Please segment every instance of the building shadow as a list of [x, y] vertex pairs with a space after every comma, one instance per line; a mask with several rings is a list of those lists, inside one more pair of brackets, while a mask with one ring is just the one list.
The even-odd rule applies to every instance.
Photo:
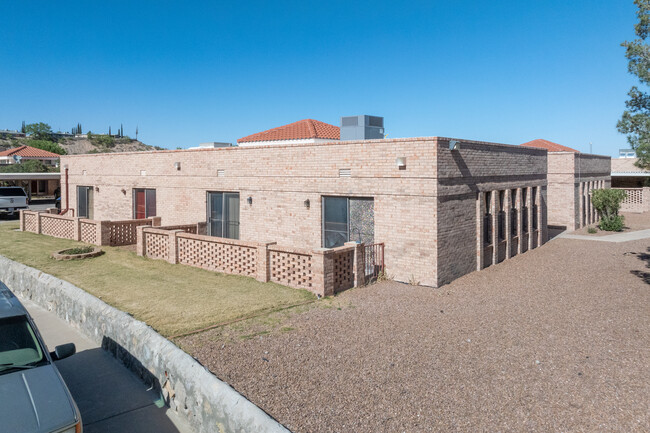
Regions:
[[[55, 362], [58, 368], [80, 410], [84, 426], [84, 433], [104, 433], [120, 431], [139, 433], [151, 432], [172, 433], [179, 433], [178, 429], [166, 415], [168, 407], [161, 397], [160, 384], [153, 375], [145, 373], [142, 364], [126, 350], [105, 336], [101, 348], [85, 350], [63, 360]], [[134, 370], [129, 371], [125, 366]]]

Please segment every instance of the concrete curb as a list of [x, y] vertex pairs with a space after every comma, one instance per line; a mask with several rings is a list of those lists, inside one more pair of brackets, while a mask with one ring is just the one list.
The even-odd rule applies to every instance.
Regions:
[[137, 374], [146, 382], [160, 390], [170, 408], [187, 420], [197, 432], [234, 433], [252, 432], [289, 433], [287, 429], [211, 373], [190, 356], [142, 322], [121, 311], [114, 308], [72, 284], [35, 269], [13, 261], [0, 255], [0, 278], [15, 294], [32, 301], [57, 315], [99, 344]]

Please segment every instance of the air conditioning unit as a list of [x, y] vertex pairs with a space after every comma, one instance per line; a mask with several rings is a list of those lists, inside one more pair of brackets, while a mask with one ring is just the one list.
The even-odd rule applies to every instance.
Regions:
[[361, 115], [357, 116], [353, 116], [341, 117], [340, 140], [355, 140], [378, 139], [383, 139], [385, 135], [384, 132], [384, 118], [382, 117], [366, 115]]

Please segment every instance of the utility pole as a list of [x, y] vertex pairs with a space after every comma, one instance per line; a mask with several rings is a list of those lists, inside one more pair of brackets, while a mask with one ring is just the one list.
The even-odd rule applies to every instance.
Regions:
[[589, 153], [591, 154], [593, 153], [592, 150], [592, 142], [590, 142], [589, 145], [590, 146], [589, 149], [590, 149]]

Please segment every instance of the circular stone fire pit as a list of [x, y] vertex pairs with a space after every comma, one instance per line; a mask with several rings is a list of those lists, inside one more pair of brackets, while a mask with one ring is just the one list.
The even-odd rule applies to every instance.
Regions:
[[73, 260], [90, 258], [98, 256], [104, 253], [99, 247], [95, 246], [91, 246], [87, 247], [79, 247], [69, 248], [52, 253], [52, 257], [57, 260]]

